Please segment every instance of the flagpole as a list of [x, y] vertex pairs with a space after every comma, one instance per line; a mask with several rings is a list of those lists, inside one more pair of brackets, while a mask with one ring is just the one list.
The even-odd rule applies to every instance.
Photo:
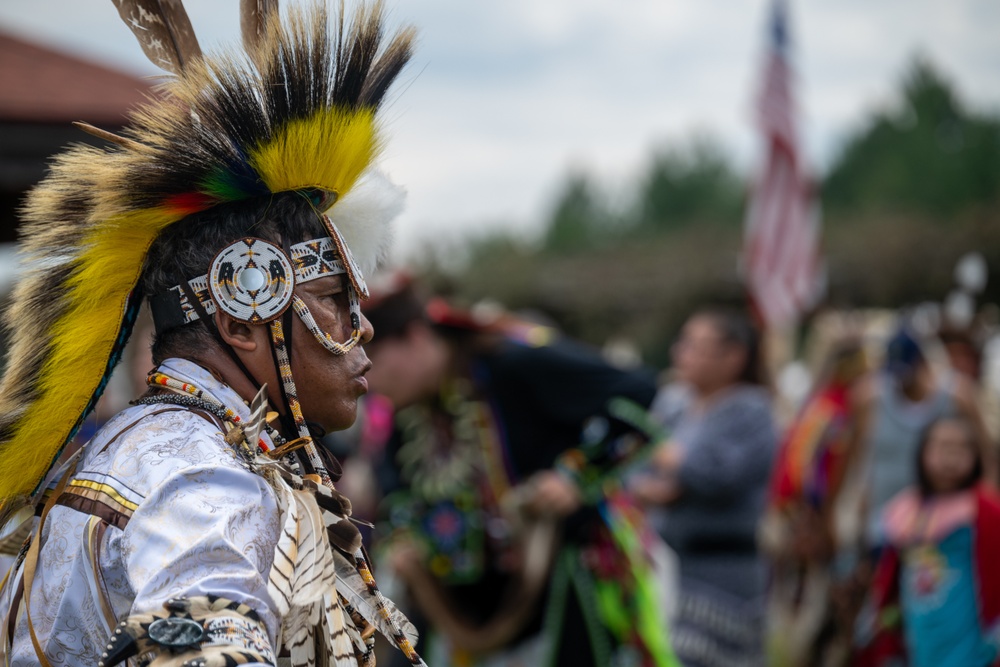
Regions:
[[767, 41], [760, 87], [756, 102], [756, 125], [761, 138], [762, 154], [747, 201], [744, 223], [744, 244], [741, 257], [742, 272], [752, 315], [759, 324], [770, 375], [775, 378], [783, 367], [794, 359], [797, 326], [803, 314], [815, 305], [822, 282], [819, 249], [820, 234], [814, 189], [807, 176], [798, 140], [793, 70], [790, 55], [787, 4], [784, 0], [772, 0], [767, 28]]

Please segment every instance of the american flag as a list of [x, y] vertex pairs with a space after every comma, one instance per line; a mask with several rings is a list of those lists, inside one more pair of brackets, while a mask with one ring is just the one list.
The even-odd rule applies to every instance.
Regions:
[[749, 294], [764, 324], [772, 327], [793, 323], [803, 311], [813, 306], [823, 293], [824, 273], [819, 254], [820, 228], [819, 210], [810, 181], [805, 175], [796, 137], [795, 106], [791, 88], [793, 75], [788, 58], [788, 38], [784, 1], [776, 0], [773, 5], [765, 74], [758, 102], [758, 121], [764, 140], [766, 154], [752, 191], [746, 215], [743, 260], [743, 271]]

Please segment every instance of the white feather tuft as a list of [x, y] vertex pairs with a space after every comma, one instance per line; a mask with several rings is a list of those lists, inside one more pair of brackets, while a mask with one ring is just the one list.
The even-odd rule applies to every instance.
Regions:
[[352, 188], [327, 211], [327, 215], [342, 234], [354, 258], [365, 277], [371, 276], [385, 258], [390, 248], [392, 237], [392, 222], [403, 210], [406, 193], [405, 189], [394, 183], [380, 170], [370, 167], [361, 176]]

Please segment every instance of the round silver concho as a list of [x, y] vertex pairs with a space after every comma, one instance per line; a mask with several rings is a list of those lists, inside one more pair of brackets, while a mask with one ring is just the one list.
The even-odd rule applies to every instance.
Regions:
[[194, 646], [202, 642], [206, 637], [206, 633], [202, 624], [190, 618], [176, 617], [168, 617], [154, 620], [148, 627], [148, 635], [151, 640], [159, 645], [173, 649], [180, 649]]
[[291, 302], [294, 286], [294, 270], [288, 257], [280, 248], [265, 240], [254, 238], [243, 238], [224, 248], [213, 261], [209, 273], [209, 290], [218, 308], [240, 321], [250, 323], [264, 323], [275, 319], [284, 313]]

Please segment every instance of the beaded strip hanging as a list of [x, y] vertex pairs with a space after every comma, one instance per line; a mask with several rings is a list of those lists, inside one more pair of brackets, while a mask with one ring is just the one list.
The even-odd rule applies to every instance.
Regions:
[[323, 484], [332, 488], [333, 482], [320, 457], [312, 438], [301, 410], [301, 406], [298, 399], [296, 386], [293, 377], [282, 324], [280, 320], [274, 320], [269, 324], [273, 346], [278, 363], [278, 368], [288, 405], [292, 415], [299, 437], [306, 442], [304, 450], [310, 463]]

